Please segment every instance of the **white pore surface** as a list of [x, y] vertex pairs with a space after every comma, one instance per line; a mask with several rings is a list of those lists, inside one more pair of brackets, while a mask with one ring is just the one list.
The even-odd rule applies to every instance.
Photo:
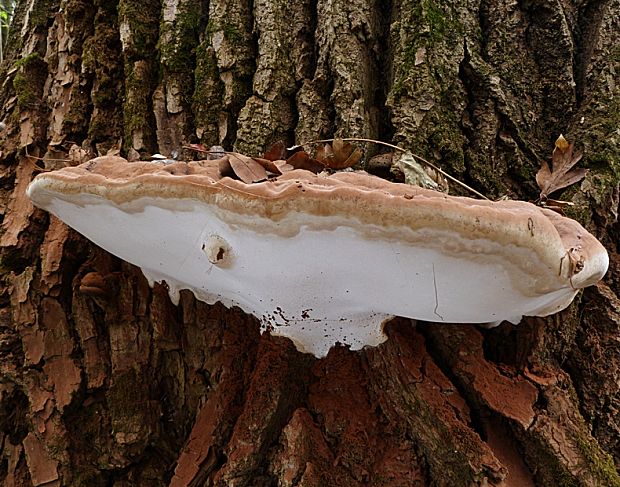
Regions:
[[[381, 323], [393, 315], [438, 322], [481, 323], [508, 320], [518, 322], [522, 315], [535, 315], [537, 311], [557, 305], [557, 310], [566, 306], [575, 295], [574, 289], [559, 288], [542, 295], [526, 296], [506, 264], [499, 257], [470, 259], [467, 254], [446, 255], [436, 248], [415, 247], [392, 239], [387, 241], [362, 235], [353, 226], [343, 225], [320, 229], [303, 224], [295, 235], [274, 234], [279, 225], [265, 219], [265, 230], [259, 233], [246, 227], [222, 222], [222, 211], [202, 202], [166, 202], [167, 209], [152, 205], [154, 198], [133, 206], [141, 211], [127, 211], [98, 196], [72, 195], [73, 203], [53, 196], [45, 208], [110, 253], [142, 268], [149, 281], [166, 281], [174, 300], [180, 289], [189, 289], [201, 300], [211, 303], [220, 301], [227, 306], [235, 305], [254, 315], [275, 334], [291, 338], [300, 350], [323, 357], [336, 341], [357, 349], [385, 341]], [[218, 253], [204, 246], [223, 240], [230, 246], [220, 265], [209, 262]], [[309, 217], [297, 215], [299, 221]], [[255, 226], [262, 227], [259, 218]]]

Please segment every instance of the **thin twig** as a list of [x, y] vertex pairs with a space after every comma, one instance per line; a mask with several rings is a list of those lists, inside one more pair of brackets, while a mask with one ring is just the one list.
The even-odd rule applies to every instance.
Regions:
[[45, 159], [45, 158], [32, 155], [29, 154], [27, 146], [25, 146], [25, 154], [27, 157], [42, 161], [43, 162], [59, 161], [60, 162], [68, 162], [70, 163], [74, 161], [70, 159], [59, 159], [51, 158]]
[[[194, 147], [188, 146], [182, 146], [183, 149], [188, 149], [196, 151], [201, 153], [214, 154], [223, 154], [232, 156], [238, 159], [243, 162], [243, 160], [240, 156], [240, 155], [244, 155], [233, 151], [217, 150], [213, 151], [204, 149], [199, 149]], [[251, 157], [249, 158], [254, 159], [250, 156], [246, 156], [247, 157]]]
[[181, 147], [184, 149], [192, 150], [200, 153], [213, 154], [220, 154], [233, 155], [235, 156], [240, 153], [238, 153], [233, 151], [219, 150], [215, 150], [201, 149], [194, 147], [186, 145], [185, 145]]
[[[28, 152], [28, 147], [26, 144], [25, 149], [25, 153], [26, 157], [30, 159], [39, 160], [46, 163], [45, 159], [37, 156], [30, 155]], [[46, 168], [42, 168], [36, 165], [36, 163], [32, 163], [34, 164], [34, 171], [41, 172], [50, 172], [51, 170]]]
[[188, 145], [183, 145], [182, 148], [185, 149], [193, 150], [197, 152], [206, 153], [216, 153], [218, 154], [221, 153], [229, 154], [233, 153], [228, 151], [222, 150], [214, 150], [202, 149]]
[[[447, 173], [437, 166], [422, 157], [415, 154], [411, 153], [413, 157], [419, 160], [440, 173], [447, 178], [483, 199], [488, 200], [489, 198]], [[405, 149], [389, 143], [372, 139], [362, 138], [343, 138], [342, 141], [363, 142], [370, 142], [386, 146], [405, 153], [410, 152]], [[310, 141], [297, 145], [301, 147], [312, 144], [333, 142], [335, 139], [325, 139], [323, 140]]]

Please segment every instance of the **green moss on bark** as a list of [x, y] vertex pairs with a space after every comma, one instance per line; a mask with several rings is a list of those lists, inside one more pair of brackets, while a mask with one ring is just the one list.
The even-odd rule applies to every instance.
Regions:
[[[419, 3], [414, 2], [406, 6], [399, 15], [401, 20], [393, 24], [392, 41], [395, 47], [402, 50], [395, 72], [395, 79], [390, 94], [396, 102], [400, 97], [410, 93], [410, 89], [415, 90], [411, 83], [410, 75], [412, 70], [416, 65], [416, 58], [420, 49], [424, 48], [430, 51], [438, 44], [451, 44], [455, 45], [460, 41], [464, 28], [450, 6], [440, 4], [431, 0], [425, 0]], [[444, 63], [438, 63], [432, 70], [443, 70]], [[446, 78], [441, 73], [437, 72], [440, 78]]]
[[68, 112], [63, 119], [62, 128], [63, 133], [68, 134], [81, 134], [88, 125], [88, 118], [91, 110], [89, 98], [86, 93], [77, 90], [72, 93], [71, 104]]
[[596, 477], [596, 485], [615, 487], [620, 487], [620, 477], [616, 469], [612, 458], [593, 443], [593, 439], [582, 437], [576, 437], [576, 443], [583, 456], [588, 462], [589, 471]]
[[583, 184], [571, 187], [566, 193], [565, 199], [571, 198], [578, 205], [569, 209], [568, 215], [585, 224], [591, 222], [595, 213], [600, 219], [599, 223], [606, 226], [615, 224], [615, 219], [608, 218], [609, 205], [620, 182], [620, 135], [617, 130], [620, 125], [620, 86], [610, 81], [616, 77], [616, 73], [620, 70], [620, 47], [616, 43], [609, 54], [607, 63], [600, 72], [592, 73], [588, 93], [582, 104], [581, 111], [577, 114], [568, 135], [569, 140], [574, 141], [579, 149], [583, 150], [584, 156], [581, 165], [591, 170]]
[[13, 79], [13, 87], [17, 97], [18, 105], [21, 110], [30, 110], [36, 108], [39, 104], [41, 100], [43, 85], [47, 75], [47, 65], [38, 53], [34, 53], [17, 61], [14, 65], [18, 70]]
[[125, 90], [127, 94], [125, 102], [123, 106], [124, 118], [125, 147], [133, 147], [133, 137], [134, 131], [138, 130], [143, 131], [149, 124], [150, 111], [149, 107], [150, 101], [151, 90], [146, 89], [150, 84], [147, 74], [136, 68], [135, 64], [131, 62], [125, 62]]
[[29, 12], [29, 25], [34, 28], [46, 26], [48, 21], [50, 18], [50, 12], [56, 11], [58, 7], [56, 5], [59, 3], [54, 0], [41, 0], [33, 2], [33, 9]]
[[208, 21], [206, 32], [208, 36], [212, 36], [215, 32], [222, 32], [226, 40], [230, 42], [232, 46], [233, 45], [237, 45], [243, 42], [243, 37], [239, 29], [236, 25], [230, 23], [224, 22], [217, 22], [212, 19]]
[[155, 50], [159, 35], [159, 24], [158, 12], [161, 2], [150, 0], [145, 2], [141, 2], [133, 0], [122, 0], [119, 4], [119, 24], [125, 24], [128, 30], [128, 34], [123, 46], [125, 56], [130, 59], [144, 59], [146, 56], [152, 58], [158, 54]]
[[467, 94], [459, 77], [459, 66], [464, 56], [464, 41], [463, 34], [468, 18], [461, 18], [451, 5], [428, 0], [421, 2], [404, 1], [396, 14], [399, 20], [392, 24], [390, 37], [393, 52], [394, 80], [387, 98], [387, 104], [391, 109], [396, 142], [405, 145], [415, 152], [436, 162], [456, 177], [461, 177], [465, 171], [465, 150], [467, 139], [463, 136], [462, 115], [466, 108]]
[[27, 77], [22, 73], [17, 73], [13, 80], [13, 86], [17, 95], [18, 104], [21, 110], [25, 110], [30, 109], [35, 107], [39, 99], [32, 87]]
[[219, 115], [222, 109], [222, 100], [224, 88], [219, 76], [219, 72], [214, 51], [208, 42], [203, 41], [196, 50], [195, 89], [192, 98], [192, 106], [195, 124], [201, 142], [210, 146], [219, 143]]
[[120, 137], [122, 128], [121, 103], [123, 93], [121, 55], [121, 47], [118, 29], [118, 19], [116, 15], [116, 4], [110, 5], [103, 2], [95, 15], [94, 23], [95, 27], [94, 34], [84, 41], [82, 59], [82, 70], [92, 80], [91, 101], [93, 109], [88, 129], [88, 137], [94, 142], [100, 145], [99, 151], [106, 151], [113, 146]]
[[194, 49], [197, 43], [198, 35], [202, 16], [199, 8], [195, 7], [193, 4], [179, 3], [179, 10], [173, 23], [167, 22], [162, 22], [160, 26], [160, 38], [159, 49], [163, 66], [170, 72], [179, 73], [189, 73], [193, 70], [194, 62]]
[[155, 146], [154, 127], [155, 123], [152, 111], [152, 95], [158, 76], [158, 70], [157, 66], [159, 59], [157, 48], [159, 33], [159, 10], [162, 3], [156, 0], [144, 2], [133, 0], [122, 0], [119, 4], [119, 22], [123, 52], [124, 62], [125, 99], [123, 104], [124, 134], [124, 147], [140, 150]]

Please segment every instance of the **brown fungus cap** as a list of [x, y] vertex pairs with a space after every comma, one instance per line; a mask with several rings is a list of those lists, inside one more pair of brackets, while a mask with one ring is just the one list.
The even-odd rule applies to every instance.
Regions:
[[[237, 305], [258, 316], [266, 326], [282, 326], [280, 333], [292, 337], [303, 349], [325, 354], [329, 340], [351, 343], [355, 348], [382, 341], [379, 321], [392, 314], [433, 321], [517, 321], [522, 314], [547, 315], [562, 309], [572, 301], [577, 289], [596, 283], [606, 272], [608, 260], [604, 247], [577, 222], [522, 201], [491, 202], [453, 196], [408, 185], [392, 183], [362, 172], [343, 172], [330, 175], [294, 170], [252, 185], [219, 174], [220, 161], [130, 163], [119, 157], [105, 156], [77, 166], [37, 176], [28, 191], [35, 204], [55, 214], [107, 250], [139, 266], [154, 280], [165, 280], [173, 289], [188, 288], [205, 301]], [[361, 339], [351, 338], [356, 332], [334, 331], [334, 323], [342, 319], [365, 330]], [[309, 329], [321, 321], [332, 323], [323, 344]], [[108, 241], [98, 226], [111, 225], [107, 232], [125, 232]], [[261, 286], [261, 282], [274, 276], [280, 276], [273, 288]], [[379, 289], [357, 281], [381, 282]], [[152, 262], [142, 255], [152, 246]], [[158, 235], [155, 221], [167, 228]], [[186, 260], [170, 263], [178, 253]], [[274, 306], [260, 304], [278, 297]], [[184, 235], [177, 242], [170, 234]], [[278, 308], [289, 314], [280, 317]]]

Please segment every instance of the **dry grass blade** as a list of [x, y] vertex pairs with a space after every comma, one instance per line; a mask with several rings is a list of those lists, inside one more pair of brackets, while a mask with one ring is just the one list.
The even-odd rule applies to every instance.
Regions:
[[569, 144], [561, 134], [556, 141], [552, 157], [552, 164], [550, 168], [547, 162], [543, 161], [541, 167], [536, 176], [537, 183], [541, 191], [540, 198], [545, 199], [554, 192], [567, 187], [582, 180], [589, 170], [582, 168], [572, 169], [582, 158], [582, 153], [573, 154], [573, 143]]
[[202, 144], [188, 144], [183, 146], [184, 149], [188, 149], [193, 150], [199, 152], [207, 153], [211, 151], [208, 149]]
[[182, 146], [183, 149], [187, 149], [195, 151], [201, 153], [207, 154], [206, 159], [209, 160], [215, 160], [223, 158], [227, 154], [235, 154], [232, 152], [226, 151], [223, 147], [219, 146], [213, 146], [207, 149], [201, 144], [190, 144]]
[[[486, 196], [459, 180], [444, 171], [427, 160], [415, 154], [412, 154], [416, 159], [424, 163], [438, 172], [446, 178], [471, 192], [481, 198], [486, 200], [490, 200]], [[406, 150], [398, 146], [378, 140], [365, 138], [345, 138], [344, 141], [354, 141], [375, 143], [381, 145], [394, 149], [400, 152], [407, 152]], [[325, 139], [323, 140], [309, 141], [289, 148], [289, 150], [293, 150], [297, 148], [312, 144], [331, 142], [335, 139]]]

